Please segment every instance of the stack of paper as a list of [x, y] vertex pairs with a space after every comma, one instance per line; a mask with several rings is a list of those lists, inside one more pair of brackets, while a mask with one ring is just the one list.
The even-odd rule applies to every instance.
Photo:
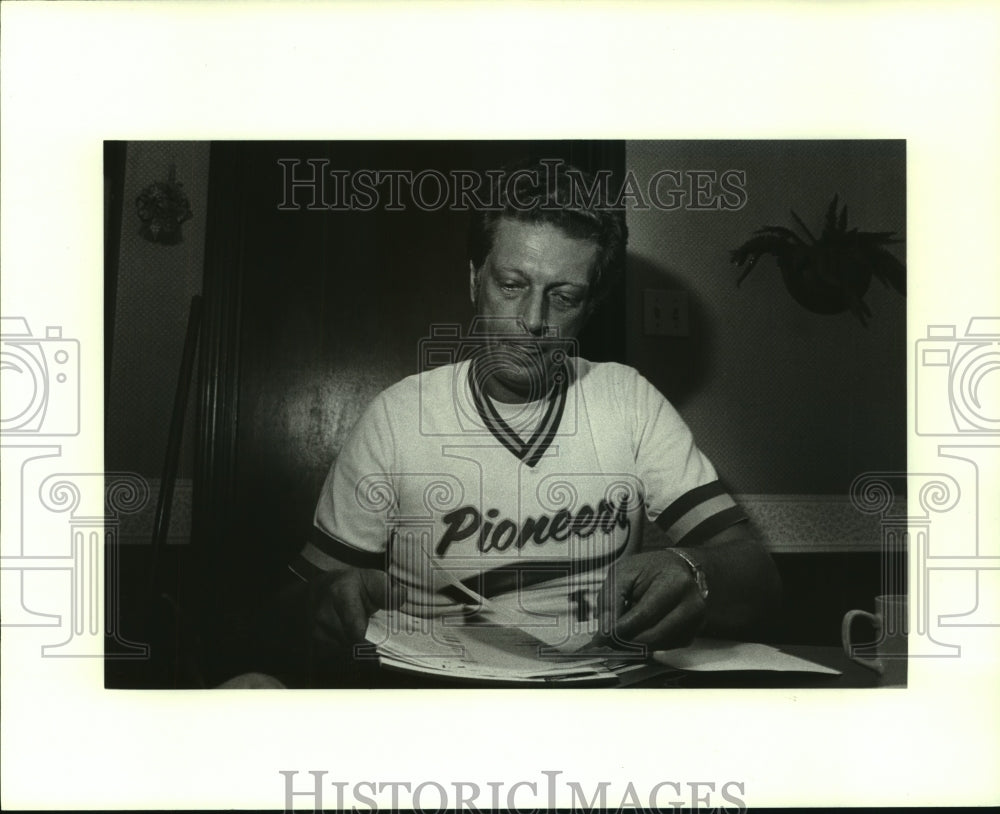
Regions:
[[[784, 653], [774, 647], [757, 643], [704, 639], [697, 639], [687, 647], [653, 653], [651, 661], [639, 658], [633, 653], [590, 647], [580, 641], [548, 643], [536, 635], [545, 628], [532, 628], [530, 633], [515, 624], [501, 623], [485, 614], [427, 619], [396, 612], [378, 611], [370, 620], [366, 638], [375, 645], [383, 666], [460, 680], [529, 683], [602, 682], [628, 684], [630, 675], [643, 675], [670, 671], [780, 671], [840, 674], [837, 670]], [[558, 640], [558, 634], [550, 632], [550, 638]]]
[[469, 601], [462, 612], [433, 617], [416, 616], [398, 611], [380, 610], [371, 617], [365, 638], [374, 644], [383, 666], [446, 677], [478, 681], [535, 682], [561, 682], [605, 680], [618, 683], [627, 673], [634, 679], [648, 669], [692, 671], [797, 671], [831, 673], [839, 672], [786, 654], [764, 644], [704, 639], [698, 639], [687, 647], [654, 653], [650, 661], [644, 648], [621, 643], [619, 650], [591, 644], [599, 624], [593, 619], [580, 621], [568, 602], [565, 586], [558, 583], [542, 584], [526, 591], [516, 591], [486, 599], [459, 581], [456, 576], [427, 557], [443, 581], [463, 593]]
[[597, 630], [597, 620], [579, 621], [570, 604], [567, 585], [560, 579], [486, 598], [473, 591], [448, 569], [442, 568], [425, 549], [424, 553], [438, 580], [465, 595], [468, 601], [463, 611], [444, 616], [420, 617], [397, 611], [379, 611], [371, 617], [365, 637], [375, 645], [383, 666], [461, 679], [519, 682], [617, 680], [616, 670], [629, 663], [645, 661], [640, 648], [634, 653], [618, 653], [607, 648], [595, 648], [590, 644]]
[[567, 638], [556, 633], [548, 638], [558, 640], [547, 642], [537, 634], [545, 635], [546, 627], [535, 627], [529, 632], [506, 618], [498, 619], [485, 612], [467, 616], [451, 616], [428, 619], [397, 612], [379, 611], [371, 617], [366, 638], [374, 644], [383, 666], [454, 678], [482, 681], [530, 682], [616, 680], [616, 669], [623, 665], [620, 657], [609, 661], [610, 651], [589, 649], [585, 645], [590, 639], [589, 635]]

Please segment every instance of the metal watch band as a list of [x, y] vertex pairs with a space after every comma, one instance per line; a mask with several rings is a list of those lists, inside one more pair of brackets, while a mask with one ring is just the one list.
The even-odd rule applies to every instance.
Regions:
[[707, 599], [709, 592], [707, 580], [703, 569], [688, 556], [684, 552], [672, 547], [671, 551], [682, 559], [689, 567], [694, 577], [702, 599]]

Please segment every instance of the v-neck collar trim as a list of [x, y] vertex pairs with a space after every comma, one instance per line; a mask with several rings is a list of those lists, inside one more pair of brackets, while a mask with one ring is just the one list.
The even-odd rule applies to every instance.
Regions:
[[524, 441], [520, 436], [502, 417], [493, 402], [483, 390], [480, 358], [476, 357], [470, 362], [468, 376], [473, 402], [482, 421], [491, 434], [512, 453], [530, 467], [534, 467], [549, 448], [559, 428], [566, 404], [568, 387], [570, 377], [568, 364], [564, 363], [546, 399], [547, 403], [542, 419], [528, 440]]

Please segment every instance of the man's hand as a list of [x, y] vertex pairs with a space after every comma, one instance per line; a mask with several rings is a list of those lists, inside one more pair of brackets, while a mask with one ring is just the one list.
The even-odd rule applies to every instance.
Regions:
[[667, 549], [636, 554], [614, 563], [598, 598], [601, 617], [601, 643], [631, 642], [645, 645], [654, 651], [688, 645], [699, 633], [707, 621], [707, 602], [702, 597], [690, 566], [678, 555]]
[[387, 574], [380, 570], [351, 568], [321, 575], [312, 585], [312, 604], [314, 616], [314, 639], [341, 650], [363, 641], [370, 616], [382, 608], [398, 607], [403, 600], [403, 587], [397, 583], [390, 584]]

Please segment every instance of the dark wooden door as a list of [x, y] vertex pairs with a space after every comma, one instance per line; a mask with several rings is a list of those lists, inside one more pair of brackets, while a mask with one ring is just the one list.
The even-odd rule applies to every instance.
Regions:
[[[618, 181], [624, 172], [624, 142], [345, 142], [215, 143], [211, 155], [205, 282], [205, 318], [199, 378], [199, 447], [195, 488], [194, 539], [200, 563], [195, 584], [204, 617], [242, 618], [249, 604], [269, 592], [310, 529], [314, 504], [326, 473], [361, 411], [380, 390], [418, 370], [418, 344], [435, 323], [467, 325], [470, 318], [466, 245], [468, 214], [446, 205], [428, 212], [402, 194], [397, 212], [384, 195], [371, 211], [310, 208], [315, 202], [310, 188], [297, 187], [289, 201], [289, 166], [297, 180], [309, 177], [314, 167], [352, 173], [365, 169], [422, 171], [489, 170], [525, 156], [562, 158], [586, 169], [610, 168]], [[625, 344], [623, 281], [580, 342], [589, 358], [624, 360]], [[336, 207], [338, 187], [327, 184], [322, 202]], [[429, 184], [424, 204], [434, 196]]]

